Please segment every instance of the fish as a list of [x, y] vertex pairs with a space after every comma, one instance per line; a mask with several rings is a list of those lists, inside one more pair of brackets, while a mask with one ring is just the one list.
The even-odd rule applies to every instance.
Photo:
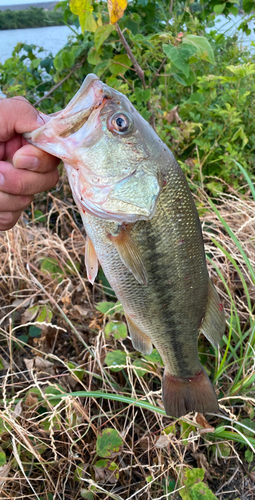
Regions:
[[190, 412], [213, 413], [219, 410], [217, 397], [209, 378], [199, 359], [198, 350], [198, 337], [201, 331], [214, 346], [218, 346], [225, 329], [224, 309], [217, 292], [208, 275], [201, 226], [195, 204], [184, 173], [170, 150], [144, 118], [138, 112], [126, 96], [102, 82], [95, 74], [88, 74], [79, 90], [63, 110], [47, 119], [46, 123], [38, 129], [24, 134], [28, 142], [64, 161], [74, 199], [80, 212], [86, 232], [85, 259], [88, 279], [94, 283], [100, 263], [111, 286], [123, 307], [133, 347], [144, 355], [149, 355], [155, 346], [161, 356], [165, 367], [162, 383], [162, 397], [166, 415], [178, 418]]

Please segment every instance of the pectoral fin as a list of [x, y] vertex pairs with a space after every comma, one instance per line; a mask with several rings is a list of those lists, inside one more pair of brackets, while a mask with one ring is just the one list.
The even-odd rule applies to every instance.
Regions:
[[93, 284], [98, 272], [98, 261], [96, 253], [93, 245], [89, 237], [87, 236], [86, 235], [85, 250], [85, 264], [87, 273], [87, 277], [91, 284]]
[[147, 283], [147, 275], [145, 267], [143, 261], [142, 256], [136, 244], [127, 230], [123, 226], [117, 236], [110, 234], [109, 233], [108, 237], [117, 250], [119, 254], [120, 258], [123, 263], [127, 268], [134, 276], [139, 283], [146, 285]]
[[132, 342], [134, 348], [138, 351], [145, 355], [150, 355], [153, 349], [152, 343], [149, 337], [140, 330], [128, 316], [126, 316], [128, 327]]
[[224, 333], [225, 329], [225, 316], [223, 306], [221, 302], [218, 294], [212, 282], [209, 280], [208, 296], [208, 300], [206, 308], [206, 313], [201, 325], [201, 330], [206, 337], [211, 343], [217, 347]]

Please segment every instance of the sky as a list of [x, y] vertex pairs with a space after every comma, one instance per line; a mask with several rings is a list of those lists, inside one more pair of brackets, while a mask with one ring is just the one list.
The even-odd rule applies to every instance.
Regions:
[[29, 4], [34, 4], [39, 3], [43, 1], [44, 2], [51, 1], [49, 0], [0, 0], [0, 6], [12, 5]]

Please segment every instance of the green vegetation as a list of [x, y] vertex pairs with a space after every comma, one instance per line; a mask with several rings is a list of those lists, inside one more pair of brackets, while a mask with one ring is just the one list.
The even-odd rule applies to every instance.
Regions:
[[[203, 336], [199, 340], [199, 356], [216, 389], [222, 413], [205, 418], [198, 414], [176, 419], [166, 418], [161, 400], [162, 360], [155, 348], [150, 356], [143, 356], [134, 350], [128, 336], [123, 310], [102, 272], [93, 289], [85, 278], [83, 228], [63, 172], [58, 190], [37, 196], [31, 211], [26, 212], [18, 225], [7, 234], [0, 233], [1, 256], [0, 311], [0, 367], [3, 378], [3, 391], [0, 416], [0, 463], [3, 477], [12, 478], [4, 485], [6, 496], [47, 500], [55, 498], [117, 499], [146, 498], [184, 500], [237, 500], [254, 488], [255, 427], [254, 422], [255, 277], [254, 268], [255, 242], [254, 219], [255, 215], [254, 162], [255, 134], [255, 55], [237, 43], [237, 38], [218, 33], [214, 14], [236, 15], [241, 4], [231, 1], [158, 1], [136, 0], [129, 3], [117, 25], [110, 24], [106, 2], [88, 1], [85, 14], [78, 0], [60, 2], [62, 18], [77, 27], [81, 24], [82, 33], [72, 30], [72, 37], [56, 56], [40, 57], [40, 48], [19, 43], [12, 57], [0, 66], [0, 87], [7, 96], [22, 95], [46, 114], [63, 108], [78, 89], [87, 73], [94, 72], [108, 84], [125, 93], [168, 145], [180, 162], [189, 180], [202, 221], [209, 272], [225, 304], [227, 327], [219, 349], [213, 348]], [[248, 20], [254, 18], [251, 1], [243, 0], [242, 7], [246, 12], [241, 27], [248, 33]], [[22, 48], [27, 55], [19, 56]]]
[[15, 11], [15, 10], [8, 9], [4, 11], [0, 11], [0, 30], [18, 29], [25, 28], [31, 28], [47, 26], [55, 26], [64, 25], [63, 17], [60, 12], [51, 11], [47, 11], [42, 8], [35, 7], [31, 7], [28, 9]]

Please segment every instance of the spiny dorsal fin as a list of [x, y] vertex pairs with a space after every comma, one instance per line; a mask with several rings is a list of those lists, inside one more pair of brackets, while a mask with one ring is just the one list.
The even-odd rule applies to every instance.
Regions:
[[98, 272], [98, 261], [96, 253], [93, 245], [89, 237], [87, 236], [86, 235], [85, 250], [85, 263], [87, 275], [87, 277], [91, 284], [93, 284]]
[[131, 337], [132, 343], [135, 349], [145, 355], [150, 355], [153, 349], [152, 343], [149, 337], [141, 331], [127, 315], [126, 315], [129, 331]]
[[117, 250], [119, 254], [120, 258], [123, 263], [127, 268], [134, 276], [139, 283], [146, 285], [147, 283], [147, 275], [145, 267], [143, 261], [142, 256], [137, 246], [129, 232], [123, 225], [118, 235], [109, 234], [108, 237]]
[[208, 289], [208, 298], [205, 315], [201, 325], [201, 330], [206, 337], [214, 346], [218, 346], [223, 335], [225, 330], [225, 316], [223, 306], [221, 302], [218, 294], [211, 280], [209, 280]]

